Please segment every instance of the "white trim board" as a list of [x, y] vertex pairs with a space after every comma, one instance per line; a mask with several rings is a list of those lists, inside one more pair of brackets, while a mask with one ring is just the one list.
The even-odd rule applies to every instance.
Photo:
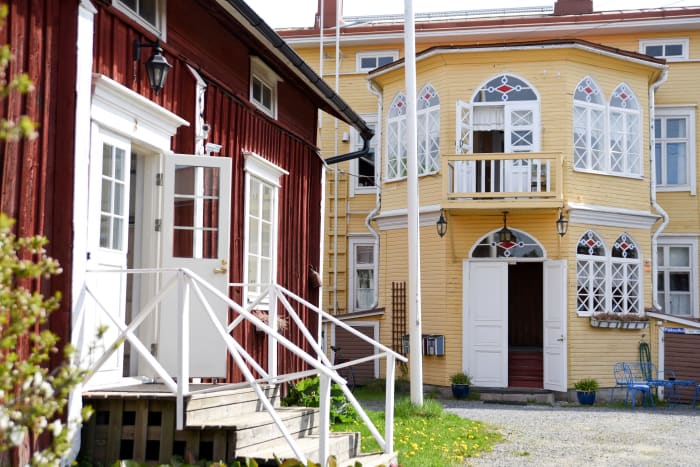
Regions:
[[[407, 220], [408, 214], [407, 209], [399, 209], [381, 212], [375, 219], [380, 230], [390, 230], [407, 228]], [[438, 205], [431, 205], [429, 206], [423, 206], [419, 208], [419, 223], [420, 227], [433, 226], [438, 222], [441, 207]]]
[[606, 226], [625, 228], [650, 230], [660, 216], [647, 211], [632, 210], [607, 206], [589, 205], [578, 203], [568, 202], [569, 222], [573, 224], [580, 224]]

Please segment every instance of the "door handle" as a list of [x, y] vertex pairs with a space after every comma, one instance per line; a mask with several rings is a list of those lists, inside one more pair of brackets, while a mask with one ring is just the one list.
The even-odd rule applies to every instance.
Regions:
[[556, 340], [560, 342], [561, 342], [565, 341], [564, 340], [563, 334], [562, 336], [559, 336], [561, 337]]
[[216, 274], [226, 274], [228, 271], [227, 265], [227, 261], [225, 260], [221, 260], [221, 267], [217, 268], [216, 268], [212, 271]]

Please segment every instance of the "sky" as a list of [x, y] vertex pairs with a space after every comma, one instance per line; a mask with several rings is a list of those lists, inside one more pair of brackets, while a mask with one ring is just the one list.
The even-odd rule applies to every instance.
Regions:
[[[312, 27], [318, 4], [318, 0], [245, 0], [272, 28], [292, 27]], [[550, 6], [554, 5], [554, 0], [489, 0], [488, 3], [482, 1], [446, 0], [413, 0], [415, 13], [424, 12], [447, 11], [492, 8], [507, 8], [529, 6]], [[343, 0], [343, 11], [346, 16], [356, 16], [382, 14], [401, 14], [404, 10], [404, 0]], [[687, 6], [700, 6], [700, 0], [593, 0], [594, 11], [626, 9]]]

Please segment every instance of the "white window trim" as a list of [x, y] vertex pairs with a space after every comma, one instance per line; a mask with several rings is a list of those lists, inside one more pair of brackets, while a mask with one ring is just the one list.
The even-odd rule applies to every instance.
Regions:
[[[644, 260], [638, 242], [627, 233], [623, 232], [616, 236], [615, 241], [622, 235], [626, 235], [634, 244], [638, 250], [638, 258], [634, 259], [612, 257], [614, 246], [609, 246], [605, 241], [603, 236], [599, 234], [596, 230], [591, 230], [602, 240], [605, 251], [605, 256], [593, 256], [580, 254], [576, 254], [576, 263], [583, 260], [599, 262], [604, 264], [605, 278], [605, 295], [604, 300], [605, 304], [605, 308], [604, 312], [612, 312], [612, 264], [632, 264], [637, 265], [639, 277], [638, 284], [638, 289], [639, 305], [636, 314], [643, 315], [644, 311], [644, 277], [645, 273], [643, 268]], [[576, 312], [579, 317], [591, 317], [595, 312], [578, 310], [578, 305], [576, 305]], [[578, 288], [578, 270], [576, 276], [576, 283]], [[634, 313], [633, 312], [625, 311], [624, 314]], [[574, 299], [578, 300], [577, 293]], [[578, 248], [578, 240], [575, 247]]]
[[[350, 186], [350, 198], [358, 194], [375, 194], [377, 190], [377, 185], [379, 184], [377, 167], [381, 160], [380, 148], [382, 144], [376, 143], [374, 144], [370, 143], [370, 150], [375, 149], [374, 159], [375, 169], [375, 186], [363, 186], [359, 185], [359, 163], [357, 159], [352, 159], [350, 162], [351, 181]], [[374, 124], [375, 132], [373, 139], [376, 142], [381, 142], [382, 138], [379, 120], [376, 114], [362, 114], [361, 116], [369, 126]], [[355, 128], [351, 128], [351, 151], [356, 151], [361, 149], [363, 145], [363, 141], [360, 135]]]
[[355, 250], [355, 246], [359, 244], [369, 245], [373, 245], [373, 268], [374, 290], [374, 298], [373, 302], [376, 303], [378, 296], [378, 242], [376, 238], [370, 235], [356, 235], [348, 234], [348, 247], [350, 251], [349, 264], [347, 304], [347, 308], [348, 312], [365, 311], [365, 309], [355, 309], [355, 271], [356, 265]]
[[[695, 115], [696, 105], [683, 105], [681, 106], [657, 106], [655, 110], [654, 120], [658, 117], [668, 117], [679, 116], [688, 118], [688, 132], [687, 137], [688, 141], [687, 164], [687, 184], [683, 185], [662, 185], [658, 183], [659, 174], [657, 174], [657, 184], [656, 188], [658, 192], [682, 192], [689, 191], [691, 195], [695, 196], [697, 192], [696, 163], [696, 151], [695, 147], [696, 143], [695, 127], [696, 123]], [[653, 154], [655, 158], [655, 148]]]
[[683, 52], [681, 56], [668, 56], [670, 57], [662, 56], [656, 58], [663, 58], [668, 62], [681, 61], [685, 61], [689, 59], [689, 38], [684, 38], [653, 39], [641, 40], [639, 42], [639, 53], [645, 54], [645, 47], [659, 45], [664, 46], [668, 45], [679, 44], [682, 46]]
[[[272, 220], [273, 218], [271, 237], [272, 237], [271, 254], [271, 279], [275, 281], [277, 274], [278, 232], [279, 223], [278, 210], [280, 179], [283, 175], [288, 175], [287, 171], [266, 160], [257, 154], [250, 152], [244, 152], [243, 155], [245, 159], [245, 196], [243, 262], [243, 283], [249, 284], [248, 271], [249, 223], [249, 212], [250, 206], [248, 201], [250, 186], [250, 178], [254, 177], [274, 187], [272, 206]], [[243, 304], [249, 304], [255, 297], [244, 287]], [[255, 308], [260, 309], [268, 309], [270, 303], [266, 300]]]
[[[264, 113], [277, 120], [278, 110], [278, 83], [283, 80], [267, 65], [258, 57], [251, 55], [250, 64], [250, 74], [249, 97], [250, 102], [254, 104], [259, 109]], [[271, 108], [267, 108], [261, 103], [253, 99], [253, 76], [271, 89]]]
[[[629, 85], [623, 82], [615, 86], [616, 90], [620, 85], [624, 85], [629, 89], [640, 108], [632, 110], [618, 107], [613, 107], [610, 103], [611, 98], [608, 98], [602, 108], [605, 114], [604, 121], [604, 149], [603, 164], [605, 168], [602, 170], [596, 170], [588, 167], [584, 168], [579, 168], [572, 164], [572, 169], [576, 172], [587, 173], [632, 179], [644, 179], [643, 121], [643, 114], [640, 101]], [[627, 120], [627, 115], [632, 115], [636, 114], [638, 118], [638, 128], [640, 140], [638, 144], [640, 173], [635, 173], [629, 172], [625, 161], [625, 172], [613, 172], [611, 168], [611, 115], [613, 111], [625, 115], [625, 123]], [[588, 108], [593, 108], [592, 105], [574, 99], [572, 104]], [[625, 147], [627, 151], [627, 140], [629, 133], [624, 133]], [[572, 132], [571, 141], [574, 142], [574, 135]], [[601, 108], [597, 104], [595, 108]], [[628, 158], [627, 153], [623, 157]]]
[[160, 40], [164, 41], [168, 38], [166, 34], [167, 28], [166, 17], [167, 19], [166, 8], [167, 0], [157, 0], [157, 11], [156, 18], [157, 25], [155, 26], [150, 23], [137, 14], [136, 12], [125, 5], [119, 0], [112, 0], [112, 6], [119, 11], [123, 13], [136, 22], [141, 26], [156, 35]]
[[[659, 237], [657, 247], [670, 246], [685, 246], [690, 247], [690, 267], [691, 273], [690, 278], [691, 300], [690, 308], [691, 312], [691, 316], [678, 316], [682, 318], [696, 318], [700, 317], [698, 306], [699, 300], [699, 290], [697, 286], [698, 276], [698, 236], [680, 236], [682, 235], [666, 236], [663, 235]], [[658, 289], [658, 279], [654, 278], [655, 283]], [[653, 293], [658, 293], [658, 290], [653, 290]]]
[[[427, 121], [424, 123], [426, 130], [424, 134], [426, 151], [425, 157], [426, 161], [430, 158], [429, 147], [430, 133], [428, 130], [428, 121], [433, 114], [437, 115], [438, 125], [438, 129], [437, 133], [438, 137], [438, 146], [439, 148], [440, 126], [440, 104], [419, 110], [417, 110], [416, 115], [418, 122], [422, 119]], [[422, 176], [435, 174], [440, 172], [440, 154], [438, 149], [437, 167], [433, 172], [420, 167], [420, 160], [421, 156], [420, 151], [420, 145], [418, 145], [418, 151], [417, 155], [418, 163], [418, 175]]]
[[[406, 114], [387, 118], [386, 144], [385, 153], [386, 154], [384, 171], [385, 175], [385, 181], [390, 182], [403, 180], [407, 178], [407, 175], [401, 175], [397, 172], [393, 177], [389, 170], [389, 153], [390, 143], [389, 138], [390, 128], [394, 123], [400, 129], [403, 121], [404, 130], [406, 127]], [[403, 134], [399, 133], [396, 143], [397, 143], [396, 151], [397, 159], [397, 167], [399, 167], [402, 159], [402, 156], [400, 152], [401, 146], [400, 141]], [[403, 159], [406, 163], [407, 153]]]
[[383, 51], [361, 52], [356, 53], [356, 71], [363, 73], [373, 70], [376, 67], [368, 68], [364, 68], [360, 65], [363, 58], [372, 57], [376, 57], [391, 56], [393, 60], [391, 61], [396, 61], [399, 56], [398, 50], [387, 50]]

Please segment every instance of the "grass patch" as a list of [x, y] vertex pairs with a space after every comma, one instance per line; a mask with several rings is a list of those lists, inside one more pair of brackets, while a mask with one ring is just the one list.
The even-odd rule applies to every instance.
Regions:
[[[494, 444], [502, 440], [501, 434], [491, 429], [482, 423], [462, 418], [454, 414], [446, 412], [438, 401], [426, 399], [420, 408], [413, 406], [408, 399], [401, 399], [395, 403], [394, 433], [394, 447], [399, 453], [399, 462], [402, 467], [425, 466], [463, 465], [464, 459], [468, 457], [479, 457], [482, 452], [491, 450]], [[375, 452], [379, 450], [378, 445], [362, 421], [358, 420], [350, 423], [333, 425], [332, 430], [337, 432], [348, 431], [359, 431], [362, 436], [361, 444], [363, 452]], [[380, 432], [384, 433], [384, 412], [367, 411], [368, 415]]]

